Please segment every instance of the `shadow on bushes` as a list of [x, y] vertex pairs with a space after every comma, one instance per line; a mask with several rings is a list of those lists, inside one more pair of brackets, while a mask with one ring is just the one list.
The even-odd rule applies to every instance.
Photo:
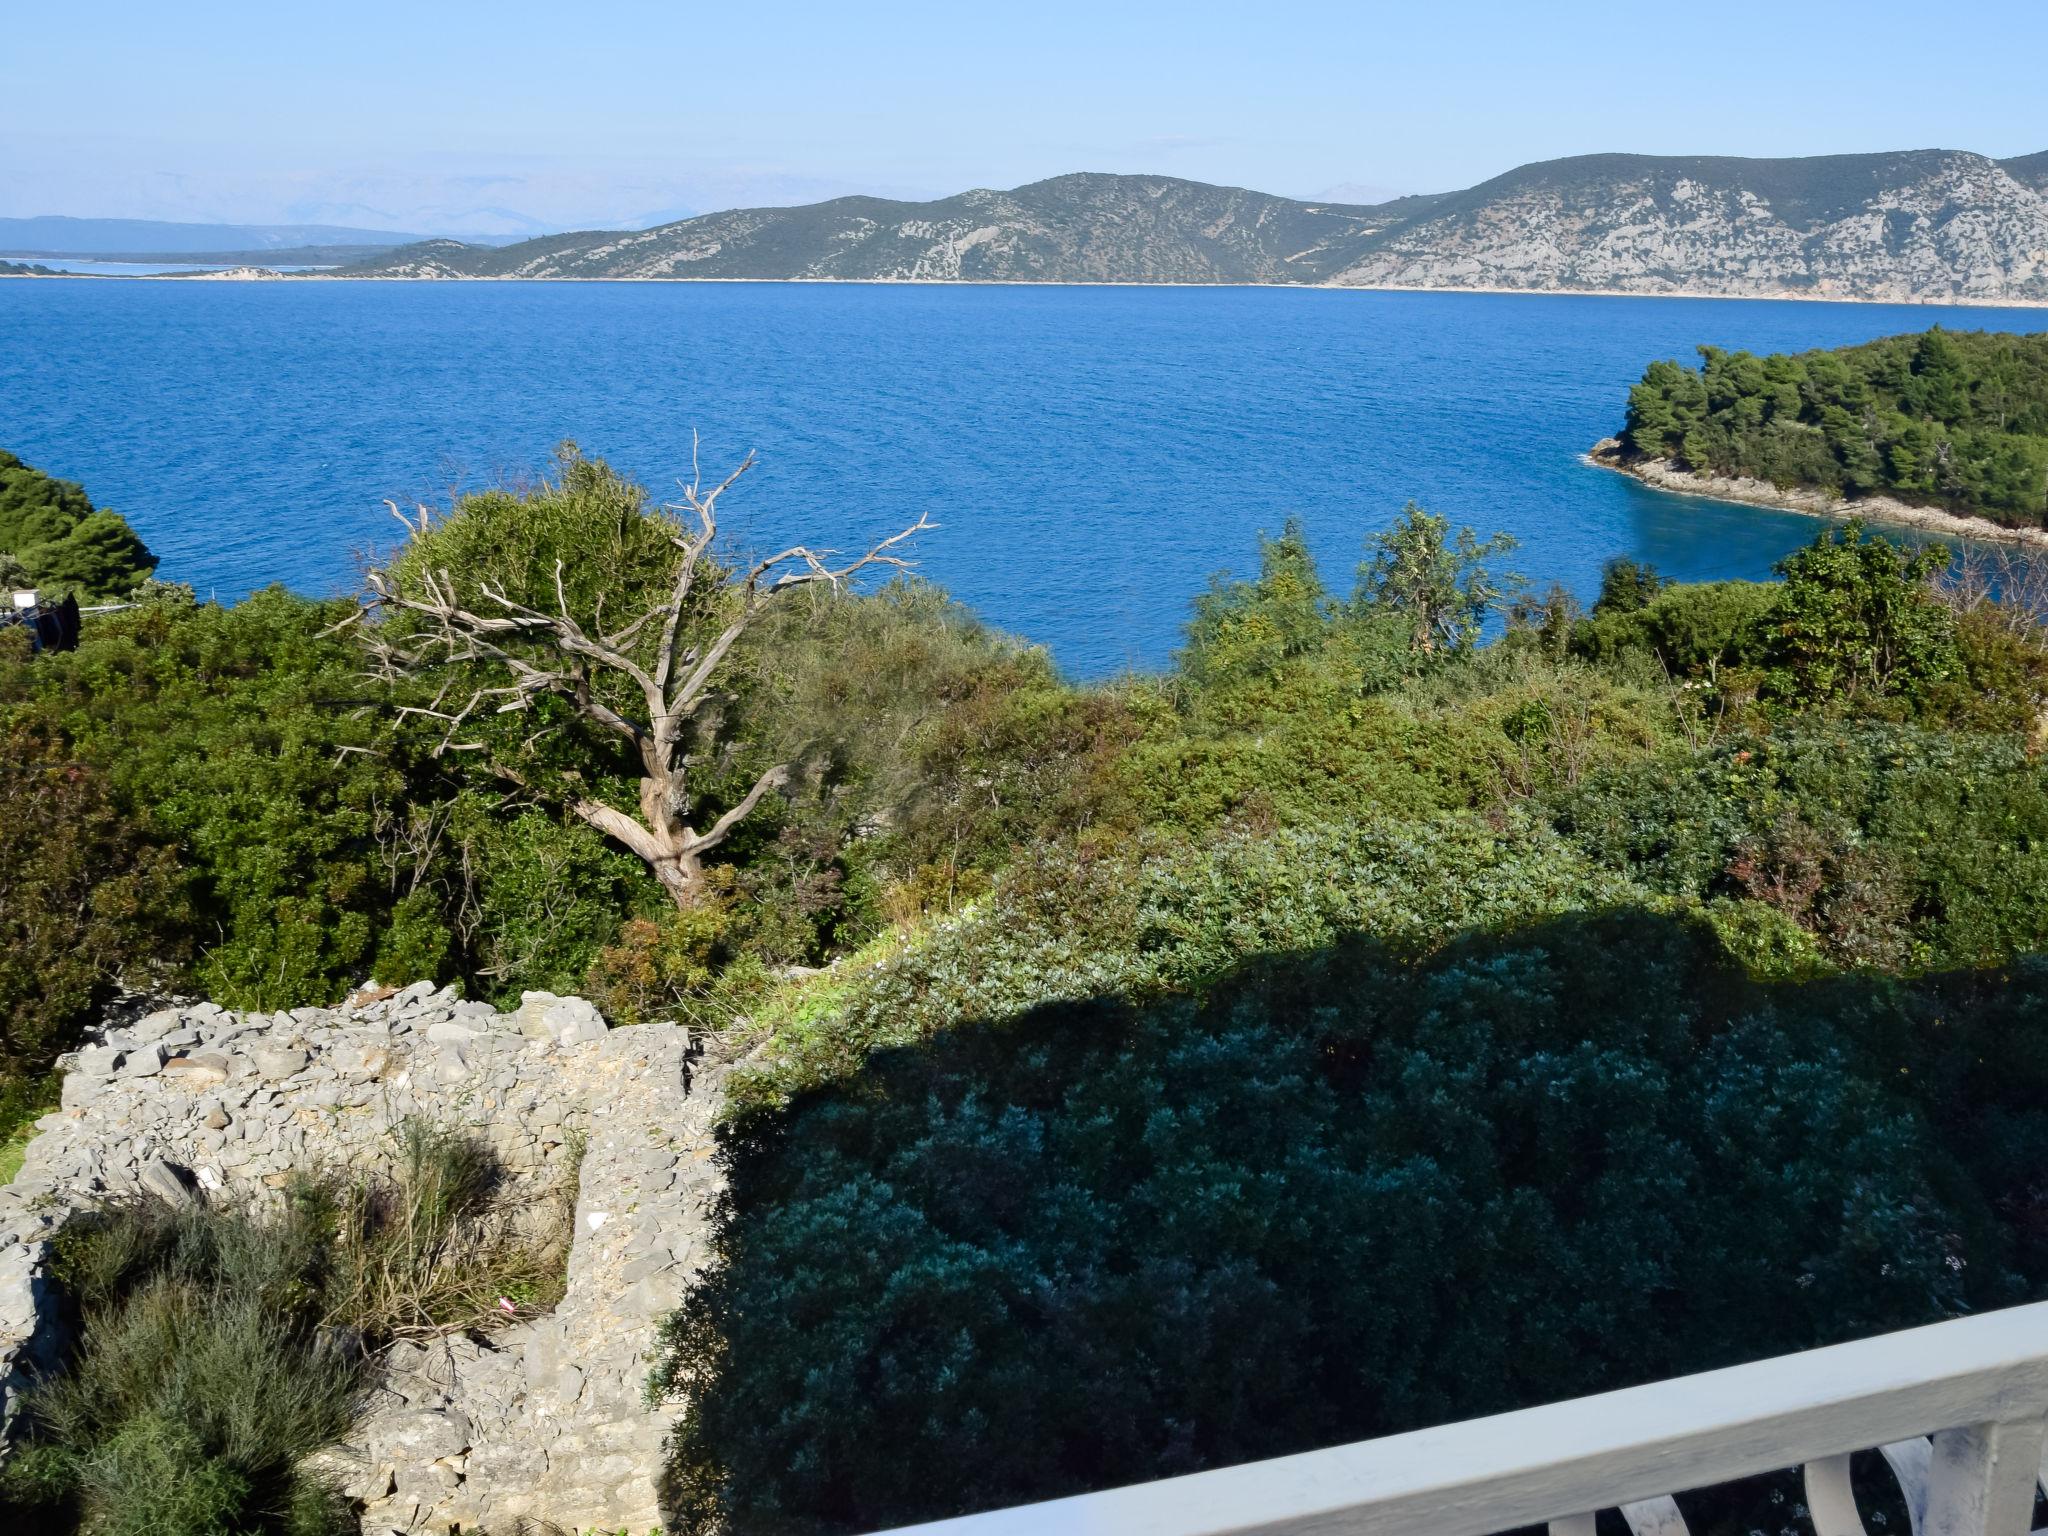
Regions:
[[[671, 1530], [810, 1533], [871, 1529], [1262, 1458], [1628, 1385], [2031, 1299], [2048, 1275], [2048, 964], [1930, 977], [1757, 983], [1703, 923], [1631, 908], [1462, 938], [1416, 964], [1362, 941], [1259, 959], [1193, 1001], [1061, 1003], [874, 1056], [855, 1078], [734, 1123], [725, 1151], [732, 1184], [713, 1267], [667, 1327], [655, 1387], [689, 1394], [664, 1484]], [[1694, 1530], [1777, 1528], [1724, 1500], [1692, 1508]]]

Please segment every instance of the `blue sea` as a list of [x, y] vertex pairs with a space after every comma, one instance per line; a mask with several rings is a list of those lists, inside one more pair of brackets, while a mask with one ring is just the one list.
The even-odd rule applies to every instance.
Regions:
[[1219, 568], [1250, 569], [1258, 533], [1299, 516], [1334, 588], [1348, 592], [1364, 540], [1412, 498], [1465, 524], [1518, 537], [1514, 569], [1591, 594], [1606, 558], [1630, 555], [1684, 580], [1759, 575], [1818, 530], [1814, 519], [1656, 492], [1581, 461], [1588, 446], [1619, 427], [1626, 389], [1648, 362], [1710, 344], [1761, 351], [1833, 346], [1929, 326], [2048, 331], [2048, 311], [1772, 302], [1221, 288], [475, 283], [16, 281], [0, 281], [0, 444], [126, 514], [164, 561], [159, 574], [228, 600], [275, 581], [316, 595], [353, 590], [361, 556], [399, 536], [383, 502], [443, 504], [454, 490], [533, 474], [565, 438], [672, 497], [699, 433], [705, 473], [719, 476], [751, 448], [759, 466], [724, 503], [729, 529], [744, 548], [804, 540], [851, 549], [928, 513], [942, 526], [917, 543], [921, 568], [999, 627], [1043, 644], [1076, 677], [1162, 665], [1177, 642], [1193, 596]]

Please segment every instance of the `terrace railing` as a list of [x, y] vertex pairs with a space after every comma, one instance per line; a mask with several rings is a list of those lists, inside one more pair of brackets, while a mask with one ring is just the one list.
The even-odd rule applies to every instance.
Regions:
[[1849, 1478], [1851, 1453], [1877, 1448], [1896, 1477], [1916, 1536], [2020, 1536], [2031, 1528], [2048, 1408], [2048, 1304], [2043, 1302], [1557, 1404], [1308, 1453], [905, 1528], [902, 1536], [1347, 1536], [1479, 1536], [1546, 1524], [1551, 1536], [1593, 1536], [1596, 1511], [1617, 1508], [1634, 1536], [1687, 1536], [1672, 1494], [1799, 1466], [1815, 1536], [1866, 1536]]

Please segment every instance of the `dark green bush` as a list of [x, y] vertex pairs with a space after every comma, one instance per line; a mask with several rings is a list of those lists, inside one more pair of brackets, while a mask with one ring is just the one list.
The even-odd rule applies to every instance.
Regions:
[[[51, 734], [0, 719], [0, 929], [0, 1078], [11, 1101], [25, 1091], [12, 1086], [48, 1069], [57, 1054], [75, 1043], [78, 1030], [105, 1001], [123, 972], [143, 973], [177, 956], [185, 904], [176, 858], [116, 805], [102, 774], [90, 764], [74, 761]], [[12, 1130], [11, 1114], [0, 1108], [0, 1135]]]
[[1663, 585], [1632, 607], [1607, 607], [1575, 627], [1571, 642], [1574, 653], [1596, 661], [1612, 661], [1633, 653], [1651, 655], [1673, 674], [1682, 677], [1713, 667], [1752, 666], [1761, 659], [1764, 641], [1763, 626], [1778, 594], [1774, 584], [1733, 581], [1712, 583]]
[[759, 1113], [821, 1083], [853, 1079], [874, 1050], [936, 1039], [955, 1027], [1016, 1016], [1039, 1005], [1099, 996], [1142, 998], [1195, 991], [1259, 954], [1313, 950], [1361, 929], [1399, 954], [1423, 954], [1464, 930], [1514, 926], [1562, 912], [1624, 903], [1641, 894], [1625, 877], [1601, 871], [1571, 846], [1518, 817], [1499, 830], [1473, 818], [1443, 817], [1411, 824], [1388, 822], [1221, 836], [1197, 845], [1162, 842], [1110, 854], [1050, 847], [1018, 862], [983, 903], [929, 931], [899, 954], [850, 970], [825, 1013], [763, 1021], [774, 1034], [753, 1066], [728, 1089], [740, 1114]]
[[327, 1003], [401, 949], [407, 973], [431, 975], [447, 963], [448, 939], [393, 920], [394, 907], [413, 889], [415, 865], [379, 843], [399, 819], [406, 791], [425, 799], [402, 766], [368, 753], [360, 662], [346, 641], [322, 633], [349, 610], [269, 589], [231, 608], [167, 601], [91, 621], [79, 650], [0, 668], [0, 713], [54, 738], [67, 758], [92, 769], [136, 833], [179, 850], [192, 917], [187, 933], [202, 944], [192, 979], [199, 989], [232, 1006], [271, 1008]]
[[[1635, 912], [1463, 939], [1411, 969], [1367, 941], [1271, 954], [1200, 1001], [1132, 1005], [1089, 994], [873, 1056], [854, 1078], [732, 1132], [733, 1203], [710, 1274], [667, 1327], [660, 1384], [689, 1393], [665, 1493], [679, 1531], [852, 1532], [1306, 1449], [1767, 1355], [2017, 1300], [2048, 1279], [2041, 1242], [2011, 1205], [2043, 1148], [2042, 1050], [2028, 1047], [2022, 1085], [1997, 1086], [1962, 1056], [2048, 1022], [2041, 976], [2009, 989], [1995, 1023], [1948, 1011], [1962, 994], [1834, 982], [1759, 988], [1705, 930]], [[1960, 1097], [1982, 1079], [1999, 1111], [1984, 1127]], [[1918, 1097], [1929, 1054], [1952, 1065]]]

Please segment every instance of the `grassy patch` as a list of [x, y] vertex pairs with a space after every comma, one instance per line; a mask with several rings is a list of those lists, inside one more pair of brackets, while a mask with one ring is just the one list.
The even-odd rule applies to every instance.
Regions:
[[343, 1436], [354, 1421], [374, 1350], [391, 1339], [499, 1326], [552, 1305], [562, 1292], [576, 1177], [573, 1164], [549, 1201], [512, 1200], [487, 1150], [460, 1134], [415, 1122], [402, 1126], [390, 1168], [369, 1178], [301, 1177], [274, 1208], [259, 1210], [136, 1201], [110, 1205], [75, 1219], [57, 1239], [55, 1274], [78, 1322], [70, 1367], [30, 1393], [28, 1433], [0, 1477], [0, 1512], [39, 1532], [124, 1536], [335, 1536], [356, 1530], [355, 1516], [337, 1493], [298, 1469], [306, 1454]]
[[320, 1190], [335, 1237], [325, 1282], [326, 1320], [378, 1341], [495, 1326], [553, 1305], [562, 1294], [576, 1188], [575, 1159], [544, 1204], [506, 1198], [486, 1148], [454, 1132], [414, 1121], [399, 1128], [397, 1157], [389, 1174]]
[[107, 1209], [74, 1223], [58, 1241], [57, 1273], [79, 1314], [78, 1345], [71, 1368], [30, 1395], [30, 1433], [6, 1467], [0, 1497], [35, 1531], [88, 1531], [107, 1536], [200, 1536], [223, 1531], [318, 1536], [352, 1530], [354, 1523], [341, 1499], [296, 1471], [300, 1457], [343, 1434], [353, 1417], [364, 1374], [360, 1350], [321, 1325], [320, 1280], [327, 1225], [317, 1204], [296, 1198], [268, 1216], [140, 1202]]
[[17, 1075], [0, 1071], [0, 1185], [11, 1183], [22, 1167], [27, 1146], [36, 1134], [35, 1120], [59, 1105], [62, 1075], [54, 1071], [33, 1075]]

